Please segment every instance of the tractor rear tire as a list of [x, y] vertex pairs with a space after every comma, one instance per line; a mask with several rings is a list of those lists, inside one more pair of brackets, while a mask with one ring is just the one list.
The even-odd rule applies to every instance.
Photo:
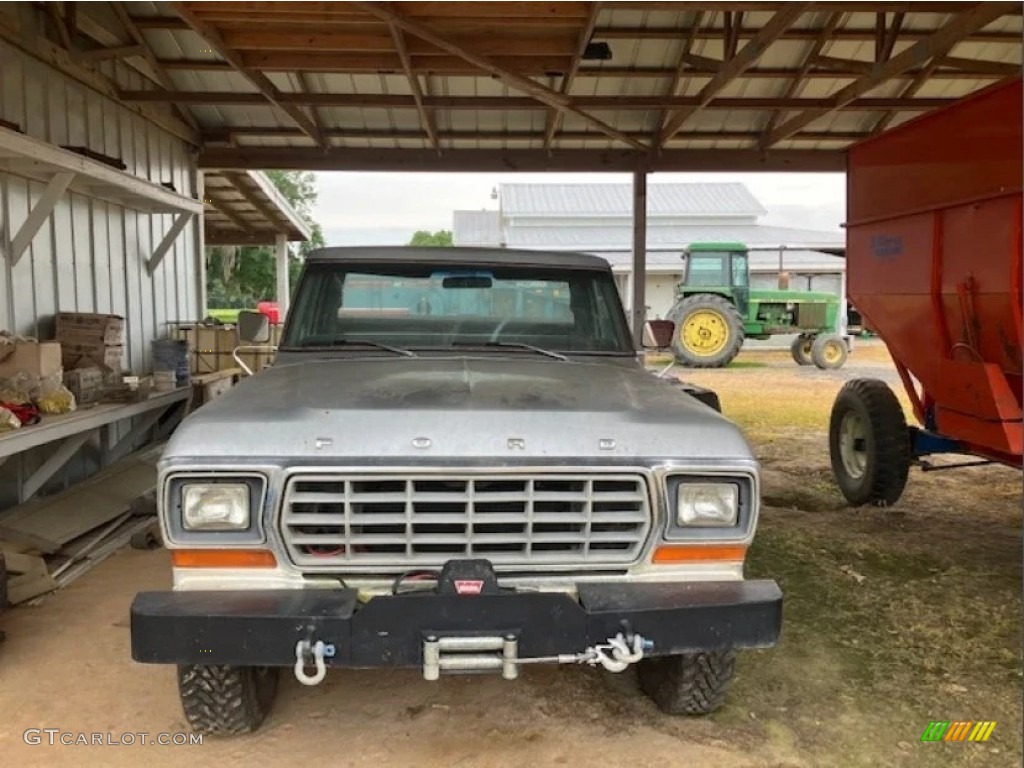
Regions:
[[217, 735], [233, 735], [251, 732], [257, 729], [271, 710], [278, 688], [278, 669], [273, 667], [247, 667], [223, 665], [179, 665], [178, 670], [179, 694], [186, 719], [194, 732]]
[[799, 335], [793, 342], [791, 346], [791, 354], [795, 362], [801, 366], [808, 366], [812, 364], [811, 349], [813, 343], [814, 337], [809, 335]]
[[851, 505], [891, 506], [900, 498], [907, 480], [911, 461], [910, 438], [903, 410], [893, 391], [884, 382], [874, 379], [854, 379], [845, 384], [838, 394], [832, 409], [829, 430], [829, 440], [832, 471], [841, 491]]
[[641, 689], [664, 713], [672, 715], [705, 715], [717, 709], [724, 703], [726, 692], [733, 675], [735, 664], [735, 651], [728, 650], [691, 653], [671, 656], [642, 659], [637, 666], [637, 674]]
[[676, 359], [682, 365], [695, 368], [719, 368], [728, 365], [736, 356], [742, 347], [744, 339], [743, 323], [734, 305], [722, 297], [711, 294], [698, 294], [686, 298], [674, 305], [667, 317], [676, 324], [672, 342], [672, 349]]
[[825, 370], [841, 368], [846, 362], [848, 355], [848, 349], [846, 341], [836, 334], [821, 334], [814, 338], [811, 347], [811, 359], [818, 368]]

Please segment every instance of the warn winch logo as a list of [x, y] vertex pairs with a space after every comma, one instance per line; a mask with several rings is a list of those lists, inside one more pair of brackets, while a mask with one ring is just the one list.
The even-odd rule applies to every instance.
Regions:
[[455, 588], [458, 595], [477, 595], [481, 594], [484, 584], [484, 580], [460, 580], [456, 579], [454, 582]]

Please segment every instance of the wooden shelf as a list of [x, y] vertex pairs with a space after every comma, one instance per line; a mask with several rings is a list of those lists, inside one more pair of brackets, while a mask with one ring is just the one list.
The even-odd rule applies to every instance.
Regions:
[[66, 174], [74, 174], [65, 188], [74, 192], [148, 213], [173, 213], [202, 214], [203, 203], [97, 161], [7, 128], [0, 128], [0, 170], [48, 184]]

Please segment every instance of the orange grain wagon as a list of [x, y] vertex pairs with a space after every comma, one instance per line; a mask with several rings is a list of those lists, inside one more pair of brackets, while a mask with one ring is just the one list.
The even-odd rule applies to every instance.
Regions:
[[912, 462], [929, 469], [942, 468], [921, 460], [935, 453], [967, 454], [1020, 468], [1024, 450], [1022, 420], [1022, 115], [1022, 83], [1019, 77], [849, 148], [847, 247], [849, 298], [889, 348], [920, 426], [907, 426], [895, 395], [881, 380], [851, 380], [838, 395], [829, 427], [833, 470], [842, 490], [852, 503], [891, 504], [901, 495]]

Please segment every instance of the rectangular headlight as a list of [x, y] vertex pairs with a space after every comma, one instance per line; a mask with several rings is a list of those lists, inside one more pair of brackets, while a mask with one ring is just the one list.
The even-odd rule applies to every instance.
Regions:
[[737, 524], [739, 505], [739, 490], [737, 485], [732, 483], [680, 483], [677, 488], [676, 523], [680, 526], [729, 527]]
[[182, 524], [185, 530], [235, 530], [248, 528], [250, 521], [250, 507], [249, 486], [244, 483], [185, 483], [182, 489]]

